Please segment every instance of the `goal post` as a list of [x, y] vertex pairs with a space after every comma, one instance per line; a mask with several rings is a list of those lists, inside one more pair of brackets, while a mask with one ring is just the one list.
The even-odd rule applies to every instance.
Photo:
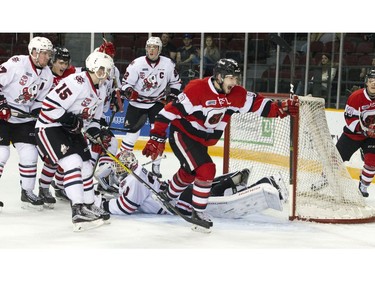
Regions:
[[[248, 168], [251, 172], [248, 183], [255, 182], [265, 176], [281, 176], [285, 184], [289, 186], [289, 219], [311, 221], [326, 223], [362, 223], [375, 221], [375, 208], [368, 205], [358, 190], [358, 182], [352, 179], [334, 144], [328, 128], [325, 112], [325, 102], [323, 98], [300, 96], [300, 108], [298, 116], [294, 117], [276, 118], [263, 118], [253, 113], [241, 114], [234, 114], [225, 132], [224, 145], [223, 169], [225, 173]], [[280, 100], [289, 98], [290, 94], [283, 94], [261, 93], [266, 97]]]

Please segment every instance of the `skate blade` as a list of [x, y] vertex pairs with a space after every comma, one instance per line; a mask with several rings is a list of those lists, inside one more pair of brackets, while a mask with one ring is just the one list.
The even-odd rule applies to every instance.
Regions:
[[96, 228], [104, 224], [104, 221], [101, 219], [99, 219], [94, 221], [88, 222], [73, 223], [73, 232], [80, 232], [95, 228]]
[[211, 228], [205, 228], [201, 226], [195, 225], [194, 224], [191, 228], [193, 231], [207, 234], [211, 233], [212, 229], [211, 231]]
[[21, 208], [27, 210], [33, 210], [42, 211], [43, 209], [43, 205], [34, 205], [28, 202], [21, 202]]
[[55, 205], [55, 203], [44, 203], [43, 207], [46, 209], [54, 209]]

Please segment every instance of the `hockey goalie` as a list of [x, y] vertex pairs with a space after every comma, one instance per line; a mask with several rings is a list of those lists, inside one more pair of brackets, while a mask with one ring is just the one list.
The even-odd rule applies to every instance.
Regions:
[[[250, 214], [257, 213], [270, 208], [280, 211], [283, 211], [283, 203], [287, 201], [288, 197], [288, 192], [281, 178], [277, 178], [273, 176], [263, 178], [254, 184], [247, 186], [250, 171], [246, 168], [241, 171], [226, 174], [216, 178], [214, 180], [207, 208], [207, 213], [214, 217], [221, 218], [239, 218]], [[154, 197], [151, 191], [143, 186], [143, 184], [133, 176], [128, 174], [118, 163], [114, 162], [112, 166], [113, 174], [117, 180], [112, 180], [112, 185], [110, 186], [99, 177], [96, 178], [102, 187], [100, 193], [95, 203], [102, 206], [104, 210], [115, 215], [129, 215], [136, 212], [151, 214], [166, 214], [168, 213]], [[168, 186], [168, 182], [160, 182], [154, 174], [138, 164], [138, 161], [132, 152], [124, 150], [119, 154], [119, 160], [152, 187], [157, 192], [164, 189]], [[175, 207], [179, 208], [181, 212], [187, 215], [191, 215], [192, 187], [188, 187], [174, 203]]]

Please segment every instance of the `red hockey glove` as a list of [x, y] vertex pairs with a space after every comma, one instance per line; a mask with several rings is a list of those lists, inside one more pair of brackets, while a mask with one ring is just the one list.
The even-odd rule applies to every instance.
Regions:
[[130, 101], [134, 101], [137, 100], [138, 96], [139, 96], [138, 92], [133, 89], [133, 88], [130, 87], [128, 88], [123, 92], [122, 93], [125, 97], [126, 99]]
[[165, 150], [165, 146], [166, 138], [155, 135], [150, 135], [150, 138], [145, 147], [142, 151], [142, 154], [146, 156], [147, 157], [151, 156], [151, 159], [154, 160], [159, 156], [161, 156], [162, 155], [164, 150]]
[[94, 127], [87, 129], [87, 134], [89, 134], [93, 140], [90, 140], [92, 144], [91, 149], [92, 151], [101, 154], [103, 151], [102, 145], [106, 150], [110, 146], [112, 137], [113, 135], [111, 131], [107, 129], [101, 129]]
[[299, 110], [299, 99], [297, 95], [293, 95], [292, 98], [278, 102], [279, 112], [279, 117], [282, 118], [286, 117], [288, 115], [295, 116], [298, 114]]
[[11, 115], [11, 110], [8, 104], [7, 105], [7, 101], [3, 95], [0, 95], [0, 120], [3, 120], [8, 121], [10, 119]]

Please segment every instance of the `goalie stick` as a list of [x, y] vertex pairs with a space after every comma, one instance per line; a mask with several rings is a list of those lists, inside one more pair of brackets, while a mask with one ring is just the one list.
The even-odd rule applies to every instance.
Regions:
[[194, 219], [181, 213], [179, 210], [168, 201], [165, 201], [161, 195], [139, 176], [130, 169], [119, 160], [118, 158], [105, 148], [101, 141], [95, 139], [90, 135], [86, 132], [84, 133], [91, 142], [99, 144], [106, 153], [106, 154], [123, 168], [127, 173], [132, 175], [156, 196], [157, 200], [162, 203], [165, 207], [167, 209], [172, 213], [179, 216], [187, 222], [194, 225], [195, 226], [199, 226], [208, 229], [211, 227], [211, 223], [207, 221], [200, 220]]

